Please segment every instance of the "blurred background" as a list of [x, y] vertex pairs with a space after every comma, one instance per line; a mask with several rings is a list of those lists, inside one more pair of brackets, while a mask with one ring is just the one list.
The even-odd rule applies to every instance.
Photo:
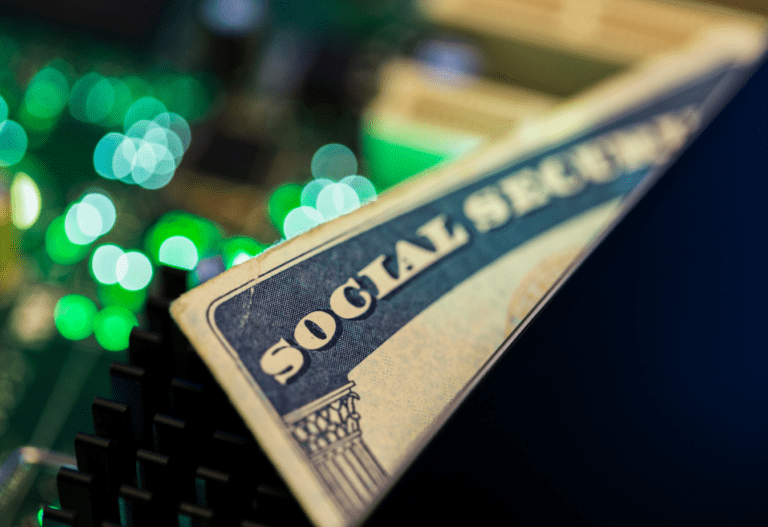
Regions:
[[233, 0], [68, 0], [14, 0], [0, 2], [0, 462], [0, 487], [21, 463], [41, 465], [39, 475], [23, 488], [4, 489], [0, 501], [0, 526], [37, 525], [41, 505], [57, 506], [55, 469], [72, 462], [74, 434], [92, 429], [89, 407], [94, 396], [110, 397], [109, 363], [125, 360], [131, 328], [148, 326], [146, 306], [163, 265], [188, 271], [189, 289], [293, 236], [375, 200], [379, 194], [433, 166], [460, 156], [530, 123], [580, 93], [665, 52], [681, 48], [724, 19], [752, 20], [768, 11], [756, 2], [689, 3], [637, 0], [333, 0], [301, 1]]

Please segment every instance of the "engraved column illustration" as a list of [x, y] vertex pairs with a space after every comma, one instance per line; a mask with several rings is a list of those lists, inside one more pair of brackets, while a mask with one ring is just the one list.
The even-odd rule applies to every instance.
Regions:
[[341, 508], [351, 515], [363, 509], [379, 495], [387, 480], [387, 475], [364, 442], [359, 424], [360, 416], [355, 409], [355, 400], [360, 398], [352, 389], [356, 383], [350, 383], [284, 416], [287, 426], [315, 466], [325, 485]]

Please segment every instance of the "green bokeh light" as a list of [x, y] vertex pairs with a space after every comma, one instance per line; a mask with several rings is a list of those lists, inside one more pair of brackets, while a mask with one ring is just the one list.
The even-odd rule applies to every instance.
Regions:
[[98, 210], [92, 205], [85, 203], [74, 203], [68, 210], [65, 219], [65, 231], [70, 241], [77, 244], [84, 245], [92, 243], [98, 237], [102, 231], [102, 220]]
[[[147, 120], [151, 121], [160, 115], [168, 113], [164, 104], [153, 97], [143, 97], [132, 104], [126, 113], [123, 123], [126, 131], [130, 129], [132, 125], [142, 120]], [[169, 123], [157, 123], [165, 126]]]
[[98, 343], [108, 351], [121, 351], [127, 348], [129, 344], [129, 338], [131, 330], [134, 326], [138, 326], [138, 322], [134, 314], [129, 310], [124, 307], [113, 305], [106, 307], [97, 313], [93, 322], [93, 332]]
[[324, 187], [317, 196], [317, 200], [316, 208], [326, 222], [327, 221], [348, 213], [360, 207], [360, 200], [357, 194], [353, 188], [343, 183], [333, 183]]
[[146, 80], [142, 78], [134, 76], [127, 76], [122, 78], [122, 82], [126, 85], [129, 90], [132, 102], [145, 97], [151, 96], [153, 93], [152, 88]]
[[127, 290], [117, 283], [111, 284], [100, 284], [97, 285], [97, 295], [102, 305], [107, 306], [119, 306], [127, 309], [135, 313], [142, 311], [148, 296], [147, 288], [134, 291]]
[[8, 117], [9, 112], [8, 105], [4, 98], [0, 95], [0, 122], [5, 121]]
[[301, 201], [302, 189], [301, 185], [289, 183], [276, 188], [271, 195], [268, 202], [268, 215], [273, 225], [282, 233], [285, 219], [292, 210], [302, 205]]
[[129, 87], [121, 80], [115, 77], [105, 77], [95, 72], [91, 72], [80, 78], [73, 86], [69, 99], [69, 109], [72, 116], [78, 120], [110, 127], [122, 124], [125, 115], [134, 100]]
[[348, 185], [357, 193], [361, 203], [365, 203], [371, 201], [375, 201], [377, 197], [376, 189], [372, 182], [366, 178], [358, 175], [352, 175], [342, 179], [340, 183]]
[[62, 297], [56, 305], [54, 312], [54, 322], [61, 335], [67, 339], [72, 340], [80, 340], [88, 337], [93, 331], [94, 317], [97, 311], [95, 304], [89, 299], [81, 295], [72, 294]]
[[135, 158], [137, 150], [140, 145], [140, 140], [123, 136], [123, 139], [117, 147], [112, 157], [111, 164], [112, 172], [114, 177], [128, 184], [133, 184], [132, 172], [135, 166]]
[[147, 141], [141, 141], [133, 158], [134, 167], [131, 173], [133, 181], [142, 186], [151, 180], [156, 171], [161, 174], [165, 174], [175, 169], [173, 157], [165, 146], [155, 143], [151, 143]]
[[75, 119], [86, 122], [88, 121], [88, 117], [86, 111], [87, 102], [92, 88], [102, 80], [104, 79], [99, 73], [91, 72], [83, 76], [75, 82], [69, 96], [69, 109], [70, 113]]
[[[37, 518], [40, 526], [44, 525], [43, 524], [44, 508], [42, 507], [38, 510]], [[50, 505], [49, 508], [52, 509], [60, 509], [60, 505], [56, 504], [58, 505]]]
[[81, 245], [73, 243], [68, 239], [65, 228], [65, 216], [59, 216], [53, 220], [46, 230], [45, 237], [45, 246], [48, 254], [54, 262], [61, 264], [67, 265], [75, 263], [83, 259], [87, 254], [89, 250], [89, 245]]
[[288, 239], [307, 231], [316, 226], [324, 222], [324, 217], [315, 209], [311, 207], [302, 206], [293, 210], [286, 216], [283, 228], [284, 234]]
[[452, 154], [434, 152], [397, 142], [379, 134], [374, 128], [368, 126], [363, 129], [361, 140], [361, 147], [368, 166], [370, 179], [380, 191], [391, 187], [422, 171], [430, 168], [447, 159], [451, 158]]
[[10, 166], [19, 162], [23, 157], [26, 151], [28, 145], [28, 141], [26, 133], [22, 126], [14, 121], [10, 120], [0, 121], [0, 166]]
[[315, 207], [317, 203], [317, 198], [321, 190], [326, 186], [333, 183], [331, 179], [320, 178], [319, 179], [315, 179], [307, 183], [302, 190], [301, 197], [301, 206]]
[[86, 99], [85, 108], [86, 119], [90, 122], [94, 123], [98, 123], [105, 120], [109, 116], [115, 101], [115, 91], [111, 82], [107, 78], [102, 78], [91, 88]]
[[171, 112], [166, 115], [162, 115], [155, 118], [156, 122], [161, 123], [167, 120], [168, 122], [167, 128], [177, 136], [181, 144], [182, 150], [181, 154], [188, 148], [191, 141], [191, 129], [186, 119], [182, 116], [176, 113]]
[[48, 68], [54, 69], [62, 74], [67, 81], [69, 87], [72, 80], [76, 77], [76, 73], [72, 65], [62, 58], [58, 57], [50, 61], [47, 65]]
[[113, 77], [106, 78], [112, 86], [114, 94], [114, 101], [108, 116], [100, 124], [107, 126], [115, 126], [121, 124], [127, 111], [133, 102], [131, 91], [127, 85], [120, 79]]
[[41, 119], [47, 119], [59, 115], [66, 104], [69, 97], [69, 86], [66, 78], [60, 71], [51, 67], [46, 67], [37, 73], [29, 83], [24, 99], [24, 105], [28, 113], [32, 116]]
[[150, 260], [142, 253], [138, 251], [128, 251], [118, 258], [116, 266], [116, 273], [119, 283], [125, 290], [134, 291], [146, 288], [151, 281], [153, 274], [153, 269]]
[[69, 99], [69, 106], [71, 115], [81, 121], [108, 126], [112, 126], [122, 123], [125, 114], [133, 101], [129, 88], [120, 80], [114, 77], [105, 77], [92, 71], [80, 78], [73, 87]]
[[115, 154], [122, 144], [125, 139], [125, 135], [115, 132], [110, 132], [105, 135], [97, 144], [94, 150], [93, 162], [95, 170], [98, 174], [107, 179], [117, 179], [114, 169], [114, 158]]
[[18, 109], [18, 120], [25, 130], [43, 137], [32, 137], [33, 146], [38, 146], [44, 142], [45, 135], [53, 129], [59, 120], [60, 114], [56, 114], [50, 117], [43, 118], [32, 115], [28, 110], [27, 105], [21, 104]]
[[81, 199], [80, 203], [89, 205], [95, 208], [99, 215], [102, 227], [99, 235], [103, 235], [108, 233], [114, 225], [116, 220], [116, 209], [111, 199], [101, 192], [92, 192], [87, 194]]
[[311, 163], [311, 171], [314, 178], [325, 178], [337, 181], [343, 178], [357, 173], [358, 163], [355, 155], [348, 147], [336, 143], [332, 143], [319, 148], [313, 156]]
[[221, 233], [218, 227], [210, 220], [181, 211], [172, 211], [162, 216], [158, 221], [147, 233], [145, 240], [145, 249], [150, 257], [156, 264], [160, 264], [160, 248], [166, 240], [174, 236], [182, 236], [188, 238], [194, 245], [197, 250], [197, 260], [208, 257], [215, 253], [221, 240]]
[[197, 249], [193, 242], [185, 236], [176, 235], [168, 238], [163, 241], [158, 252], [158, 258], [160, 263], [181, 269], [190, 270], [194, 269], [198, 262], [198, 256]]
[[95, 280], [101, 284], [110, 285], [118, 283], [117, 268], [117, 262], [124, 252], [120, 247], [110, 244], [106, 244], [98, 247], [94, 252], [91, 259], [91, 272]]
[[220, 248], [225, 267], [227, 269], [239, 264], [263, 252], [268, 246], [248, 237], [233, 237], [227, 239], [222, 243]]

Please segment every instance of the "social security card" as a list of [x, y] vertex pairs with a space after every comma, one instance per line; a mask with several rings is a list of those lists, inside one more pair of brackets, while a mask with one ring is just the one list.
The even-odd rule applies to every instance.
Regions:
[[543, 298], [633, 204], [753, 68], [764, 48], [763, 35], [725, 29], [712, 32], [694, 47], [641, 66], [575, 100], [538, 123], [520, 128], [505, 140], [427, 174], [380, 197], [378, 201], [281, 244], [183, 295], [172, 307], [172, 313], [311, 518], [320, 526], [344, 526], [361, 519], [484, 371], [499, 356], [501, 343], [517, 332]]

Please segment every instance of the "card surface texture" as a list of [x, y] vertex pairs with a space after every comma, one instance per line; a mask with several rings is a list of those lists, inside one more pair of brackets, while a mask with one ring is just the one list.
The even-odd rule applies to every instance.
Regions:
[[185, 294], [172, 305], [172, 315], [210, 369], [310, 517], [319, 527], [345, 526], [361, 520], [502, 352], [514, 353], [514, 339], [536, 309], [632, 204], [636, 202], [692, 137], [707, 123], [751, 72], [765, 47], [763, 32], [743, 27], [713, 29], [690, 47], [650, 61], [600, 85], [516, 130], [509, 136], [455, 162], [439, 166], [424, 175], [381, 196], [378, 201], [282, 243]]

